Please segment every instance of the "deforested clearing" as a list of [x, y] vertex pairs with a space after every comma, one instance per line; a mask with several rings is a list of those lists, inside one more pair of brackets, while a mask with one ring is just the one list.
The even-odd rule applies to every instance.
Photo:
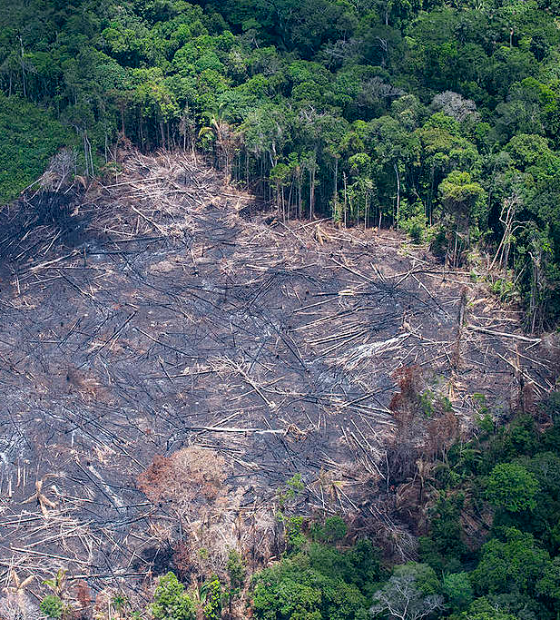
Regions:
[[[396, 496], [383, 481], [407, 477], [405, 460], [413, 454], [420, 473], [472, 426], [481, 406], [474, 395], [482, 393], [495, 415], [513, 408], [528, 411], [551, 390], [558, 350], [555, 336], [524, 336], [516, 308], [502, 306], [470, 272], [450, 269], [397, 232], [338, 228], [327, 221], [283, 221], [251, 196], [226, 184], [220, 174], [183, 154], [162, 153], [146, 156], [132, 150], [123, 155], [121, 175], [88, 186], [31, 193], [0, 213], [0, 389], [3, 412], [0, 445], [0, 527], [3, 533], [0, 567], [48, 578], [62, 568], [101, 587], [122, 579], [129, 587], [170, 566], [207, 573], [221, 553], [237, 544], [256, 569], [277, 553], [273, 499], [288, 477], [302, 471], [306, 484], [299, 511], [310, 516], [319, 511], [342, 514], [397, 558], [412, 557], [412, 537], [424, 516], [405, 507], [417, 505], [424, 488], [420, 475]], [[213, 549], [217, 553], [186, 558], [185, 540], [191, 549]]]

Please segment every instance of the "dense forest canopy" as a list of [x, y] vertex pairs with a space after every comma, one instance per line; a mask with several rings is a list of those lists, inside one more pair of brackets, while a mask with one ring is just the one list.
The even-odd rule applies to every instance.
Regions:
[[[21, 97], [49, 109], [60, 122], [77, 133], [76, 143], [83, 144], [86, 173], [95, 171], [91, 149], [109, 159], [111, 147], [129, 140], [143, 149], [180, 147], [204, 149], [227, 176], [274, 200], [285, 217], [331, 216], [340, 223], [401, 227], [457, 265], [465, 265], [470, 249], [483, 248], [491, 259], [495, 292], [510, 300], [519, 293], [528, 311], [528, 329], [539, 330], [557, 319], [560, 254], [559, 110], [559, 7], [556, 2], [530, 0], [437, 2], [414, 0], [234, 0], [189, 3], [182, 0], [73, 0], [15, 0], [0, 7], [0, 87], [8, 98]], [[22, 189], [15, 181], [3, 183], [3, 197]]]

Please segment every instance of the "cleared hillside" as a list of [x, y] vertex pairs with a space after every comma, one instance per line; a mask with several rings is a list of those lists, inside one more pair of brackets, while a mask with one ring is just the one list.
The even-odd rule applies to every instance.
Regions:
[[272, 510], [277, 491], [292, 474], [302, 473], [306, 489], [301, 510], [339, 512], [368, 525], [385, 544], [396, 531], [395, 552], [407, 553], [406, 539], [416, 525], [405, 521], [393, 483], [399, 480], [397, 447], [417, 449], [427, 460], [468, 429], [481, 410], [479, 393], [493, 410], [508, 413], [512, 405], [528, 408], [552, 387], [549, 381], [555, 349], [552, 339], [529, 338], [520, 333], [517, 312], [501, 307], [468, 273], [448, 270], [421, 249], [407, 248], [398, 233], [337, 229], [325, 222], [283, 222], [260, 210], [253, 197], [226, 185], [218, 174], [181, 155], [142, 156], [132, 151], [123, 159], [123, 173], [112, 182], [96, 183], [87, 192], [41, 193], [0, 212], [0, 425], [0, 528], [0, 564], [5, 576], [11, 566], [46, 578], [62, 567], [99, 585], [122, 576], [128, 584], [173, 565], [182, 546], [210, 549], [210, 565], [231, 546], [240, 547], [256, 566], [274, 552], [275, 521]]

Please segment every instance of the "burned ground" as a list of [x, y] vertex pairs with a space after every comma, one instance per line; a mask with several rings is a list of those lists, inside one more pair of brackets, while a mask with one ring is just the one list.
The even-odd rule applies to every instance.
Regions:
[[[93, 185], [86, 193], [32, 196], [0, 213], [0, 577], [7, 585], [14, 571], [46, 578], [64, 566], [72, 579], [85, 579], [97, 589], [109, 580], [143, 578], [171, 548], [185, 564], [190, 557], [214, 570], [223, 558], [202, 557], [200, 551], [240, 547], [257, 564], [274, 551], [271, 507], [278, 488], [293, 474], [301, 473], [306, 486], [304, 510], [362, 513], [362, 518], [384, 518], [375, 501], [378, 481], [383, 480], [386, 441], [399, 437], [399, 413], [406, 418], [401, 368], [415, 368], [416, 394], [424, 390], [428, 402], [443, 402], [464, 430], [470, 426], [476, 407], [471, 394], [484, 393], [488, 405], [507, 414], [528, 389], [537, 398], [552, 388], [550, 343], [521, 335], [517, 312], [500, 307], [468, 273], [447, 270], [419, 249], [407, 249], [400, 234], [338, 230], [323, 222], [285, 224], [260, 213], [253, 198], [223, 184], [220, 176], [182, 156], [145, 157], [132, 153], [123, 161], [124, 171], [114, 182]], [[418, 432], [436, 433], [429, 423]]]

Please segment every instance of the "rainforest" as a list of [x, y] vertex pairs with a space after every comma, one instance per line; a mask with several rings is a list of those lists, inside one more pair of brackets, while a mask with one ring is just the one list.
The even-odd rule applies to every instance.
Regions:
[[265, 620], [556, 620], [560, 610], [560, 4], [549, 0], [0, 0], [0, 586], [0, 620], [175, 620], [259, 618]]

